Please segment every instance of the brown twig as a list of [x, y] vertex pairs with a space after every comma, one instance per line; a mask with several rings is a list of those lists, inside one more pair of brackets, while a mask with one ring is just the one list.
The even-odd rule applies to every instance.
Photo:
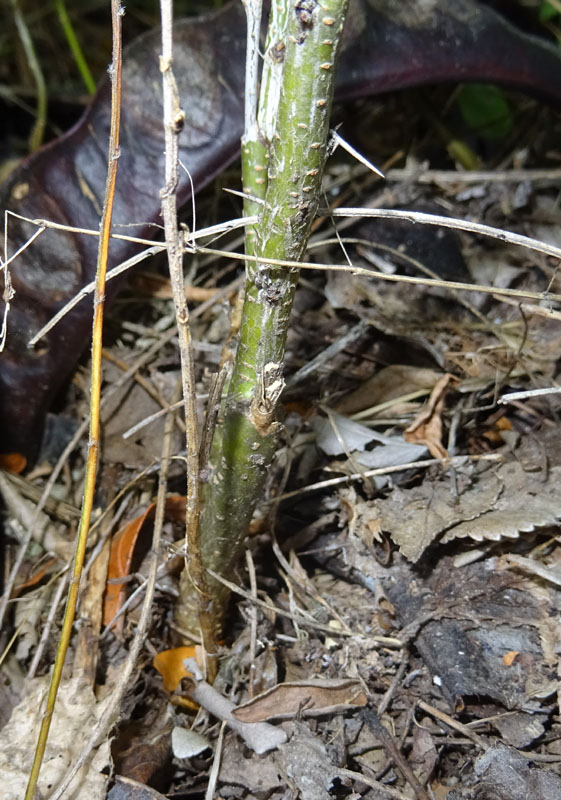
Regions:
[[468, 738], [478, 747], [482, 750], [487, 750], [487, 745], [483, 739], [471, 730], [468, 726], [464, 725], [451, 717], [447, 714], [423, 701], [417, 701], [417, 707], [424, 711], [459, 733]]
[[410, 785], [415, 793], [416, 798], [420, 800], [430, 800], [428, 794], [419, 782], [416, 776], [406, 760], [398, 748], [393, 739], [381, 722], [377, 714], [373, 710], [367, 709], [363, 712], [364, 721], [381, 742], [388, 756]]
[[163, 83], [165, 154], [165, 185], [161, 193], [162, 207], [170, 277], [176, 313], [182, 376], [183, 396], [185, 407], [187, 468], [186, 533], [188, 552], [185, 568], [195, 589], [194, 595], [197, 599], [199, 623], [206, 652], [210, 681], [214, 679], [216, 672], [217, 652], [214, 623], [211, 611], [212, 599], [209, 594], [199, 539], [200, 502], [199, 439], [197, 420], [195, 372], [188, 308], [184, 290], [183, 269], [184, 242], [178, 228], [176, 191], [178, 183], [178, 136], [185, 122], [185, 115], [180, 106], [178, 92], [172, 69], [173, 51], [173, 11], [172, 0], [160, 0], [162, 27], [162, 53], [160, 61]]

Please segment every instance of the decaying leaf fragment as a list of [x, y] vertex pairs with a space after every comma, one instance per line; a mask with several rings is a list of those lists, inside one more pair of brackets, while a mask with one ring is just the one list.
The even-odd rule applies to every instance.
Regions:
[[[340, 462], [335, 465], [338, 470], [356, 472], [357, 465], [371, 469], [383, 469], [408, 463], [424, 457], [426, 453], [425, 445], [408, 443], [400, 436], [387, 436], [371, 429], [366, 426], [330, 410], [328, 419], [317, 418], [311, 423], [317, 434], [316, 444], [326, 455], [335, 456], [345, 454], [348, 458], [348, 462]], [[373, 445], [373, 449], [366, 449]]]
[[183, 678], [189, 677], [191, 673], [184, 667], [184, 660], [188, 658], [196, 658], [196, 646], [182, 646], [158, 652], [153, 659], [153, 665], [158, 672], [162, 675], [164, 687], [168, 692], [174, 692], [177, 688]]
[[[138, 540], [145, 527], [153, 522], [155, 514], [156, 504], [152, 503], [143, 513], [122, 527], [115, 535], [112, 542], [108, 571], [108, 581], [104, 600], [103, 615], [103, 624], [108, 625], [112, 622], [125, 600], [127, 579], [130, 574], [133, 558]], [[173, 495], [166, 498], [165, 513], [165, 519], [183, 523], [185, 512], [185, 499], [181, 496]], [[124, 621], [121, 616], [112, 629], [119, 635], [122, 631]], [[151, 541], [151, 531], [147, 531]]]
[[274, 719], [289, 719], [299, 714], [303, 716], [316, 716], [336, 713], [353, 707], [366, 705], [367, 698], [359, 681], [352, 679], [311, 679], [302, 681], [281, 683], [244, 704], [237, 707], [232, 713], [234, 717], [245, 722], [256, 722]]
[[504, 558], [508, 564], [520, 567], [525, 571], [535, 575], [557, 586], [561, 586], [561, 567], [557, 564], [551, 566], [545, 565], [538, 561], [514, 554], [507, 554]]
[[426, 478], [420, 486], [404, 490], [396, 487], [387, 499], [375, 501], [372, 505], [379, 520], [381, 529], [389, 534], [404, 556], [415, 563], [427, 548], [438, 539], [444, 543], [460, 538], [468, 538], [474, 541], [497, 541], [503, 538], [517, 538], [521, 532], [529, 532], [539, 527], [556, 524], [561, 517], [561, 499], [558, 492], [561, 467], [552, 467], [543, 481], [533, 473], [526, 472], [518, 462], [511, 462], [495, 468], [494, 473], [477, 471], [467, 485], [455, 495], [448, 479], [436, 481]]
[[[42, 797], [48, 796], [81, 752], [89, 737], [92, 729], [105, 709], [105, 703], [98, 703], [91, 687], [81, 677], [62, 681], [38, 786]], [[33, 744], [37, 739], [41, 718], [39, 711], [43, 704], [48, 685], [47, 678], [39, 678], [30, 684], [28, 694], [13, 711], [10, 719], [0, 734], [0, 782], [3, 800], [20, 800], [24, 795], [34, 751]], [[106, 796], [108, 780], [108, 768], [111, 764], [110, 741], [105, 739], [73, 780], [65, 796], [74, 800], [103, 800]]]
[[294, 726], [295, 731], [293, 737], [275, 755], [275, 760], [279, 770], [288, 785], [292, 790], [293, 796], [298, 796], [310, 800], [328, 800], [333, 796], [330, 791], [334, 781], [338, 774], [338, 770], [329, 757], [326, 747], [319, 737], [312, 734], [305, 724], [296, 722]]
[[[484, 793], [490, 792], [498, 800], [540, 800], [561, 796], [561, 780], [556, 773], [548, 769], [537, 770], [531, 760], [515, 750], [498, 744], [477, 759], [475, 766], [475, 772], [479, 782], [479, 786]], [[460, 800], [462, 793], [455, 796]]]
[[414, 421], [405, 431], [404, 437], [407, 442], [425, 445], [434, 458], [447, 458], [448, 454], [442, 443], [442, 421], [441, 416], [447, 391], [459, 381], [452, 374], [446, 374], [441, 377], [432, 390], [427, 406], [423, 409]]

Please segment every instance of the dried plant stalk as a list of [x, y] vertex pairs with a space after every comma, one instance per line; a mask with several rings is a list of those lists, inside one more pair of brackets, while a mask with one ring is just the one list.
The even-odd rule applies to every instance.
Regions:
[[171, 283], [176, 315], [181, 366], [183, 397], [185, 408], [187, 480], [186, 523], [187, 556], [184, 574], [188, 583], [196, 621], [196, 630], [200, 629], [207, 656], [207, 661], [210, 677], [214, 679], [216, 663], [216, 641], [211, 606], [212, 602], [207, 586], [206, 574], [203, 566], [199, 534], [200, 501], [199, 468], [199, 437], [197, 423], [196, 390], [193, 349], [183, 275], [183, 241], [178, 228], [176, 191], [179, 181], [179, 159], [178, 136], [185, 122], [185, 115], [180, 106], [178, 91], [172, 69], [173, 49], [173, 13], [172, 0], [161, 0], [162, 38], [162, 53], [160, 64], [163, 80], [163, 97], [165, 148], [165, 185], [162, 191], [162, 210]]
[[81, 515], [65, 613], [44, 714], [24, 800], [32, 800], [45, 750], [75, 615], [93, 505], [99, 453], [101, 387], [102, 377], [102, 338], [106, 275], [119, 152], [122, 69], [122, 44], [121, 40], [122, 10], [119, 0], [111, 0], [113, 40], [111, 75], [112, 94], [111, 101], [111, 121], [108, 152], [108, 165], [97, 259], [92, 340], [92, 353], [90, 395], [90, 419], [89, 440]]

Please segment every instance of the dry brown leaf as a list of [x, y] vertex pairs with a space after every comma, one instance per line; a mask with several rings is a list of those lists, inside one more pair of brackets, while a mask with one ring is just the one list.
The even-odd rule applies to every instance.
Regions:
[[22, 578], [22, 582], [15, 585], [11, 595], [12, 599], [18, 596], [23, 592], [35, 586], [42, 581], [45, 576], [53, 571], [57, 564], [57, 559], [53, 558], [47, 558], [47, 560], [36, 564], [29, 565], [29, 570], [24, 578], [22, 574], [23, 567], [19, 574]]
[[[338, 776], [338, 770], [329, 755], [326, 747], [319, 736], [313, 734], [305, 724], [297, 721], [293, 724], [294, 728], [294, 734], [286, 744], [275, 753], [275, 760], [279, 771], [285, 780], [285, 784], [296, 789], [295, 794], [305, 800], [328, 800], [333, 797], [331, 790], [334, 781]], [[283, 797], [287, 796], [285, 790]]]
[[396, 416], [411, 408], [411, 403], [406, 403], [399, 399], [416, 391], [431, 390], [440, 377], [442, 373], [433, 369], [396, 364], [383, 368], [372, 377], [363, 383], [355, 390], [347, 395], [343, 399], [335, 408], [338, 413], [344, 415], [351, 415], [369, 408], [396, 400], [396, 405], [391, 405], [392, 413]]
[[365, 706], [367, 699], [360, 683], [352, 679], [313, 679], [302, 681], [281, 683], [244, 704], [237, 707], [232, 713], [239, 720], [245, 722], [258, 722], [273, 719], [290, 719], [300, 712], [305, 716], [336, 713], [352, 706]]
[[[160, 371], [155, 369], [150, 382], [153, 390], [157, 390], [161, 400], [157, 400], [142, 384], [127, 382], [109, 396], [102, 415], [102, 446], [105, 463], [125, 464], [130, 467], [142, 469], [148, 460], [160, 458], [161, 444], [165, 423], [165, 415], [161, 415], [139, 429], [133, 434], [123, 438], [124, 433], [145, 420], [162, 411], [162, 401], [169, 403], [177, 378], [174, 370]], [[117, 383], [126, 368], [126, 361], [119, 358], [122, 353], [118, 350], [104, 355], [104, 377], [107, 384]], [[182, 439], [179, 430], [174, 430], [172, 447], [181, 448]]]
[[154, 656], [153, 665], [158, 672], [162, 675], [164, 687], [168, 692], [174, 692], [183, 678], [192, 675], [184, 666], [184, 660], [187, 658], [196, 658], [196, 650], [195, 646], [183, 646], [159, 652]]
[[553, 467], [549, 470], [546, 481], [540, 479], [541, 473], [536, 477], [535, 473], [525, 471], [519, 462], [511, 462], [502, 465], [496, 472], [504, 487], [497, 500], [489, 509], [482, 508], [478, 517], [454, 526], [445, 535], [442, 540], [445, 543], [457, 538], [468, 537], [475, 541], [497, 541], [503, 538], [517, 538], [521, 532], [530, 532], [537, 528], [555, 524], [561, 516], [561, 502], [558, 492], [558, 485], [561, 478], [561, 467]]
[[[156, 506], [153, 502], [143, 513], [122, 527], [114, 536], [112, 542], [108, 569], [106, 594], [104, 599], [103, 616], [103, 624], [108, 626], [114, 618], [124, 602], [126, 591], [126, 582], [130, 573], [133, 556], [139, 537], [145, 526], [149, 525], [153, 522]], [[166, 520], [183, 521], [185, 513], [185, 498], [181, 496], [171, 496], [166, 499], [165, 516]], [[120, 617], [113, 627], [114, 632], [121, 633], [124, 619]], [[150, 541], [152, 533], [148, 531]]]
[[449, 481], [432, 482], [426, 478], [422, 485], [406, 490], [395, 488], [387, 499], [376, 501], [374, 505], [381, 522], [382, 529], [389, 534], [404, 556], [415, 563], [439, 535], [466, 519], [473, 519], [493, 505], [497, 500], [502, 488], [501, 484], [492, 474], [486, 474], [483, 482], [474, 484], [455, 498], [451, 493]]
[[[38, 784], [38, 796], [48, 797], [78, 756], [89, 738], [93, 728], [106, 709], [108, 700], [98, 702], [91, 687], [80, 676], [62, 680]], [[15, 800], [24, 796], [34, 751], [32, 743], [36, 743], [42, 717], [41, 713], [48, 687], [48, 676], [28, 682], [28, 693], [14, 709], [10, 719], [0, 734], [0, 785], [4, 787], [1, 794], [5, 800]], [[75, 800], [102, 800], [106, 797], [111, 765], [110, 740], [105, 738], [73, 779], [64, 796]]]
[[408, 760], [412, 768], [422, 784], [425, 783], [433, 772], [438, 759], [438, 751], [437, 751], [434, 738], [429, 731], [422, 727], [414, 726], [412, 734], [413, 738], [413, 746], [409, 755]]
[[447, 458], [448, 454], [442, 444], [442, 421], [441, 416], [447, 391], [458, 383], [457, 377], [447, 373], [440, 378], [434, 387], [426, 406], [404, 433], [404, 437], [407, 442], [425, 445], [434, 458]]

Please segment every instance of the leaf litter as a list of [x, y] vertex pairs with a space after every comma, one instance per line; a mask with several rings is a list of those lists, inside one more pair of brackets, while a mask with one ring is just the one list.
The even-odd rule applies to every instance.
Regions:
[[[560, 611], [559, 399], [529, 396], [501, 407], [496, 402], [504, 392], [556, 385], [561, 328], [548, 298], [533, 306], [434, 288], [380, 284], [361, 276], [333, 272], [303, 281], [290, 340], [289, 374], [310, 362], [361, 321], [360, 335], [287, 394], [286, 438], [251, 543], [257, 590], [239, 600], [226, 631], [216, 692], [250, 720], [271, 720], [279, 735], [269, 753], [253, 754], [233, 730], [220, 737], [216, 718], [202, 702], [197, 711], [191, 704], [184, 638], [174, 625], [180, 531], [172, 518], [165, 524], [167, 569], [161, 571], [145, 650], [128, 696], [116, 713], [113, 733], [98, 745], [67, 797], [135, 798], [143, 787], [150, 798], [202, 795], [215, 762], [221, 796], [246, 798], [435, 797], [451, 800], [555, 797], [561, 793], [559, 699]], [[411, 154], [402, 174], [381, 187], [344, 161], [336, 164], [368, 201], [426, 210], [433, 204], [453, 215], [481, 219], [559, 244], [555, 192], [546, 184], [525, 180], [479, 184], [460, 172], [438, 181]], [[557, 291], [556, 263], [545, 257], [459, 235], [423, 229], [420, 242], [412, 232], [400, 251], [403, 228], [381, 240], [381, 226], [370, 221], [340, 235], [362, 240], [348, 247], [353, 263], [411, 274], [418, 259], [439, 276], [506, 287]], [[133, 608], [124, 609], [120, 631], [99, 636], [86, 612], [80, 624], [91, 631], [93, 678], [68, 677], [63, 684], [44, 779], [52, 787], [81, 751], [85, 736], [103, 709], [137, 621]], [[150, 524], [155, 473], [138, 462], [146, 441], [137, 436], [134, 449], [119, 446], [119, 432], [160, 406], [137, 387], [116, 399], [97, 501], [115, 514], [100, 515], [96, 548], [121, 526], [138, 533]], [[35, 681], [24, 678], [49, 612], [47, 591], [37, 607], [35, 637], [23, 603], [9, 626], [22, 625], [18, 647], [2, 662], [2, 686], [11, 686], [14, 711], [0, 733], [0, 778], [20, 798], [36, 734], [36, 716], [54, 648], [48, 643]], [[123, 570], [106, 577], [105, 596], [143, 590], [143, 569], [125, 558]], [[78, 507], [83, 454], [78, 454], [53, 489], [53, 499]], [[53, 512], [44, 549], [30, 552], [28, 561], [67, 556], [67, 532]], [[177, 355], [164, 340], [147, 373], [160, 389], [177, 372]], [[159, 281], [156, 301], [133, 320], [152, 334], [166, 294]], [[363, 479], [298, 496], [298, 490], [319, 479], [359, 473]], [[199, 342], [213, 338], [222, 309], [213, 309], [194, 324]], [[208, 391], [208, 374], [216, 368], [216, 350], [201, 348], [199, 381], [201, 395]], [[137, 358], [134, 338], [124, 325], [117, 352], [126, 360]], [[283, 472], [292, 496], [270, 516]], [[538, 155], [512, 151], [509, 162], [522, 168]], [[395, 142], [388, 151], [377, 141], [376, 164], [395, 155]], [[152, 455], [161, 434], [154, 427], [145, 432]], [[170, 478], [170, 494], [182, 469], [180, 452]], [[382, 480], [368, 481], [368, 469], [389, 470]], [[384, 114], [400, 118], [398, 100], [393, 98]], [[25, 479], [42, 489], [47, 470]], [[326, 245], [321, 255], [338, 262], [340, 255]], [[20, 581], [29, 604], [37, 589]], [[433, 466], [410, 466], [431, 455]], [[286, 561], [275, 558], [275, 537]], [[215, 201], [202, 197], [199, 213]]]

